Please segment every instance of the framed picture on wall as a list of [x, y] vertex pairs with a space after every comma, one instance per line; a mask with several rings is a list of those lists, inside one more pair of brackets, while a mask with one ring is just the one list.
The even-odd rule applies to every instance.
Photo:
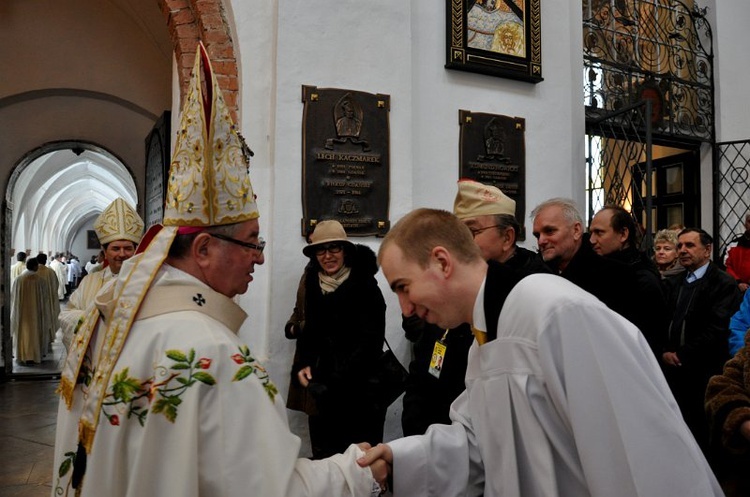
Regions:
[[95, 230], [87, 230], [87, 249], [101, 249], [100, 244], [97, 236]]
[[447, 0], [447, 57], [446, 68], [487, 74], [536, 83], [542, 81], [540, 0]]

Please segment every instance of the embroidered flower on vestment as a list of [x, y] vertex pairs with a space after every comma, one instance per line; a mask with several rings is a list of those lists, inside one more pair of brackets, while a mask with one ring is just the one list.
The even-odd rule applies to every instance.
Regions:
[[266, 370], [255, 359], [251, 354], [249, 348], [245, 345], [239, 347], [240, 353], [232, 355], [231, 358], [238, 364], [242, 365], [234, 375], [233, 381], [241, 381], [253, 373], [260, 380], [265, 390], [272, 402], [274, 401], [275, 397], [278, 393], [276, 386], [272, 383]]

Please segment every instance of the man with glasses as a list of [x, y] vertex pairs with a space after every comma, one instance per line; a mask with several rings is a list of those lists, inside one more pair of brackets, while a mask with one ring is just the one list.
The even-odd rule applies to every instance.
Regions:
[[58, 420], [52, 494], [85, 497], [163, 496], [288, 497], [319, 495], [350, 497], [380, 493], [381, 488], [371, 471], [356, 467], [355, 458], [363, 452], [356, 446], [323, 462], [298, 459], [300, 440], [288, 430], [285, 406], [267, 372], [238, 333], [247, 316], [232, 298], [246, 292], [256, 266], [264, 263], [264, 243], [260, 238], [259, 213], [249, 175], [249, 150], [233, 124], [203, 45], [199, 46], [175, 145], [165, 203], [163, 228], [150, 230], [141, 242], [141, 253], [126, 261], [116, 282], [103, 288], [81, 325], [88, 340], [75, 340], [65, 364], [59, 390], [63, 399]]
[[471, 180], [459, 180], [458, 190], [454, 203], [453, 212], [470, 230], [476, 243], [479, 247], [484, 259], [488, 261], [492, 260], [505, 265], [521, 276], [537, 273], [550, 273], [549, 269], [537, 254], [516, 244], [521, 228], [515, 216], [516, 203], [498, 188]]

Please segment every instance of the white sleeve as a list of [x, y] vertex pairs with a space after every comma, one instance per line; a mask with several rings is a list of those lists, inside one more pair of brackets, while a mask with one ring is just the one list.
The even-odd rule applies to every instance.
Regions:
[[388, 443], [393, 453], [393, 493], [395, 497], [411, 497], [430, 496], [453, 497], [466, 496], [469, 489], [477, 489], [467, 495], [476, 495], [481, 494], [484, 482], [484, 472], [476, 441], [468, 415], [468, 394], [465, 390], [452, 404], [450, 415], [453, 423], [449, 425], [435, 424], [430, 426], [426, 434], [399, 439]]
[[[78, 326], [79, 321], [85, 314], [87, 302], [84, 302], [86, 292], [84, 284], [82, 285], [71, 294], [66, 305], [66, 309], [61, 311], [59, 315], [59, 321], [62, 332], [62, 340], [66, 350], [69, 350], [73, 337], [75, 331]], [[93, 301], [88, 303], [93, 305]]]
[[559, 306], [549, 315], [539, 339], [539, 356], [548, 391], [559, 413], [568, 422], [574, 438], [586, 481], [592, 497], [641, 497], [662, 495], [705, 496], [723, 495], [704, 457], [683, 421], [678, 408], [655, 359], [637, 328], [619, 315], [598, 304], [574, 302]]

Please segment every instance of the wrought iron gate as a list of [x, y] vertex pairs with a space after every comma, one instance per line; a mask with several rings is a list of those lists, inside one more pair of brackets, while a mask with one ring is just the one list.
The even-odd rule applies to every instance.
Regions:
[[641, 250], [650, 250], [652, 245], [651, 236], [653, 232], [653, 216], [646, 214], [652, 212], [652, 184], [651, 163], [652, 139], [651, 120], [644, 117], [651, 115], [651, 101], [643, 101], [598, 119], [587, 121], [586, 161], [587, 165], [587, 193], [586, 220], [590, 221], [594, 214], [607, 204], [619, 205], [630, 211], [636, 223], [643, 229], [641, 246]]
[[724, 254], [728, 244], [736, 237], [744, 232], [744, 223], [745, 215], [750, 212], [750, 140], [716, 143], [714, 151], [715, 176], [713, 198], [714, 196], [714, 259], [719, 261], [720, 254]]

